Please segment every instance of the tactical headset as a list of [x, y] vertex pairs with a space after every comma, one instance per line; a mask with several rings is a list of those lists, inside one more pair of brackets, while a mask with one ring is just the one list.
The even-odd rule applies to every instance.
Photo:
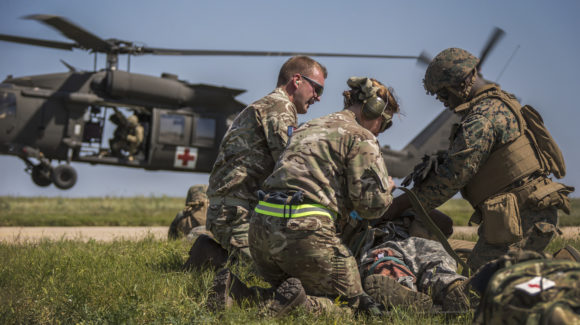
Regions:
[[372, 120], [377, 118], [383, 115], [383, 120], [380, 127], [379, 133], [383, 132], [387, 129], [392, 126], [392, 119], [390, 115], [386, 113], [386, 109], [388, 105], [388, 100], [386, 103], [380, 96], [374, 95], [363, 101], [362, 111], [362, 115], [367, 119]]
[[363, 115], [366, 119], [372, 120], [377, 118], [381, 116], [386, 109], [389, 102], [385, 102], [380, 96], [374, 95], [363, 101], [362, 111]]

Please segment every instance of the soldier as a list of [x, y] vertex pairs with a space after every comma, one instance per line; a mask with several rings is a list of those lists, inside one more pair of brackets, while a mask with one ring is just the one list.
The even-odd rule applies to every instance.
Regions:
[[[277, 162], [273, 172], [264, 182], [260, 200], [252, 215], [249, 236], [251, 253], [258, 273], [276, 289], [274, 297], [270, 302], [268, 309], [273, 315], [281, 315], [300, 305], [310, 312], [334, 312], [337, 308], [332, 300], [340, 297], [348, 306], [377, 311], [370, 298], [363, 291], [356, 261], [339, 236], [341, 230], [351, 211], [355, 209], [361, 217], [367, 219], [380, 217], [389, 206], [392, 200], [391, 192], [395, 185], [387, 173], [376, 136], [390, 126], [392, 114], [398, 112], [398, 105], [386, 87], [375, 79], [353, 77], [348, 80], [349, 90], [344, 92], [344, 110], [308, 122], [296, 130], [286, 149]], [[241, 293], [239, 282], [227, 269], [218, 274], [214, 283], [214, 290], [218, 299], [227, 304], [227, 291], [231, 286], [233, 295]]]
[[[286, 61], [280, 70], [277, 87], [273, 92], [245, 108], [236, 118], [221, 143], [219, 153], [210, 176], [207, 193], [209, 198], [210, 206], [207, 213], [206, 226], [225, 251], [247, 261], [252, 261], [248, 244], [249, 214], [258, 202], [257, 192], [265, 179], [272, 171], [275, 163], [282, 152], [297, 125], [297, 114], [305, 114], [308, 110], [309, 106], [320, 100], [323, 90], [327, 71], [325, 67], [316, 61], [306, 56], [295, 56]], [[196, 256], [196, 252], [191, 252], [190, 260]]]
[[[134, 155], [138, 152], [141, 145], [144, 139], [144, 128], [139, 122], [138, 116], [134, 114], [127, 118], [125, 123], [120, 124], [114, 133], [114, 138], [110, 140], [110, 148], [113, 155], [124, 157], [122, 150], [126, 152], [128, 161], [132, 161], [134, 159]], [[117, 113], [122, 115], [120, 112], [116, 111]], [[118, 119], [122, 120], [123, 118]]]
[[[424, 179], [416, 179], [412, 191], [428, 211], [444, 203], [460, 190], [464, 198], [476, 209], [471, 221], [480, 224], [478, 241], [467, 261], [471, 269], [475, 270], [485, 263], [506, 253], [510, 250], [527, 249], [542, 252], [558, 229], [557, 208], [567, 209], [569, 205], [567, 195], [573, 189], [552, 181], [547, 177], [553, 171], [538, 159], [543, 155], [522, 116], [523, 109], [514, 96], [501, 90], [499, 86], [483, 79], [477, 70], [479, 59], [463, 49], [449, 48], [438, 54], [430, 64], [425, 75], [424, 86], [429, 94], [434, 95], [447, 107], [462, 116], [461, 122], [452, 130], [450, 148], [445, 154], [439, 157], [439, 165], [426, 173], [419, 169], [420, 175], [427, 175]], [[391, 209], [387, 212], [386, 219], [398, 215], [410, 206], [409, 198], [405, 194], [396, 198]]]
[[[385, 222], [375, 226], [361, 236], [355, 236], [355, 243], [361, 243], [363, 253], [360, 259], [360, 272], [364, 289], [373, 298], [387, 307], [399, 307], [414, 308], [418, 310], [429, 310], [433, 303], [441, 307], [445, 311], [453, 311], [457, 312], [469, 309], [469, 301], [464, 289], [466, 278], [457, 273], [457, 263], [445, 250], [440, 242], [429, 239], [433, 235], [420, 224], [418, 219], [411, 214], [406, 212], [403, 216], [394, 220]], [[357, 248], [351, 248], [355, 253]]]
[[199, 232], [203, 233], [203, 231], [197, 227], [204, 227], [206, 223], [206, 215], [209, 204], [206, 193], [207, 189], [207, 185], [201, 184], [192, 186], [189, 188], [185, 204], [185, 208], [177, 214], [170, 226], [168, 234], [169, 239], [176, 239], [185, 236], [189, 237], [194, 228], [198, 228]]

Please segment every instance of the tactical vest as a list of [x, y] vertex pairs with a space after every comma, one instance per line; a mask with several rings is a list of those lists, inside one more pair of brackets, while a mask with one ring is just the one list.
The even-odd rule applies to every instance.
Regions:
[[[538, 171], [546, 175], [554, 170], [547, 164], [545, 156], [539, 148], [533, 132], [528, 127], [525, 119], [522, 114], [522, 107], [514, 97], [490, 85], [489, 90], [485, 90], [469, 102], [457, 107], [454, 112], [459, 112], [472, 107], [482, 99], [491, 97], [501, 100], [515, 116], [518, 122], [520, 132], [520, 136], [513, 141], [496, 148], [489, 156], [487, 160], [461, 192], [464, 198], [470, 202], [472, 206], [476, 207], [486, 199], [495, 194], [501, 192], [517, 181], [529, 176]], [[565, 174], [565, 167], [555, 175]], [[560, 150], [556, 148], [560, 156], [561, 166], [563, 161]]]

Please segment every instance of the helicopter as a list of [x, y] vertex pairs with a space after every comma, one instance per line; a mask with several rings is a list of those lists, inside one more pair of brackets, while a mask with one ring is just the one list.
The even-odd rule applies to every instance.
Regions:
[[[95, 71], [79, 71], [65, 62], [69, 72], [21, 77], [9, 76], [0, 83], [0, 154], [17, 156], [23, 161], [35, 184], [44, 187], [54, 184], [58, 189], [71, 189], [77, 181], [77, 172], [69, 163], [75, 162], [121, 166], [151, 170], [164, 170], [194, 172], [210, 172], [218, 153], [221, 140], [234, 118], [246, 105], [235, 99], [246, 90], [202, 84], [192, 84], [179, 79], [177, 75], [164, 73], [159, 77], [118, 70], [118, 55], [138, 56], [143, 55], [243, 56], [295, 56], [395, 59], [418, 59], [419, 56], [331, 53], [206, 50], [153, 48], [118, 39], [103, 39], [63, 17], [52, 15], [39, 14], [22, 17], [40, 22], [58, 31], [74, 43], [0, 34], [0, 41], [4, 41], [71, 51], [78, 48], [95, 54]], [[142, 130], [143, 138], [134, 152], [115, 148], [113, 138], [106, 144], [105, 127], [117, 125], [117, 130], [127, 129], [129, 118], [122, 111], [131, 111], [138, 126]], [[106, 68], [96, 70], [96, 57], [99, 52], [106, 55]], [[59, 161], [54, 167], [52, 161]]]

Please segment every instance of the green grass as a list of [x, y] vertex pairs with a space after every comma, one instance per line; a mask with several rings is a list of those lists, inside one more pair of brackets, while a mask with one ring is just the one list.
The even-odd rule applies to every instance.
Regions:
[[[216, 314], [209, 311], [206, 304], [214, 274], [210, 272], [182, 272], [181, 267], [192, 243], [185, 240], [174, 241], [158, 240], [150, 237], [140, 241], [118, 241], [107, 243], [93, 241], [85, 242], [73, 240], [45, 241], [34, 243], [0, 244], [0, 324], [184, 324], [188, 323], [237, 324], [247, 323], [318, 324], [392, 323], [397, 324], [471, 324], [472, 315], [452, 316], [426, 316], [403, 310], [396, 310], [384, 319], [375, 319], [341, 314], [317, 316], [298, 312], [278, 320], [262, 317], [260, 306], [246, 302], [225, 312]], [[0, 226], [103, 226], [112, 225], [141, 226], [168, 225], [183, 205], [183, 198], [151, 197], [121, 198], [87, 198], [81, 199], [0, 197]], [[466, 224], [471, 211], [466, 201], [454, 200], [441, 207], [443, 211], [454, 216], [457, 224]], [[250, 285], [266, 285], [248, 268], [236, 267], [235, 271]], [[552, 253], [568, 243], [580, 250], [580, 239], [568, 239], [556, 238], [548, 247], [547, 251]], [[573, 216], [569, 219], [580, 223], [575, 213], [579, 200], [573, 201]], [[475, 240], [477, 236], [471, 235], [459, 239]]]
[[176, 215], [184, 206], [185, 198], [155, 197], [143, 197], [121, 198], [115, 197], [93, 198], [58, 198], [36, 197], [0, 197], [0, 226], [168, 226]]
[[[454, 317], [416, 315], [403, 310], [397, 310], [385, 319], [373, 319], [345, 314], [316, 316], [300, 311], [278, 320], [260, 316], [261, 310], [258, 305], [245, 302], [223, 313], [211, 313], [205, 305], [214, 275], [210, 272], [182, 272], [180, 268], [185, 259], [190, 243], [186, 241], [162, 241], [149, 238], [137, 242], [119, 241], [109, 243], [69, 241], [47, 241], [36, 244], [0, 244], [0, 324], [187, 324], [191, 323], [240, 324], [248, 323], [311, 324], [349, 324], [383, 322], [398, 324], [437, 324], [441, 323], [466, 324], [471, 323], [471, 314]], [[265, 285], [246, 267], [235, 267], [235, 272], [251, 285]]]
[[[184, 198], [162, 197], [144, 197], [122, 198], [113, 197], [97, 198], [58, 198], [36, 197], [7, 197], [0, 197], [0, 226], [168, 226], [176, 215], [184, 206]], [[473, 210], [467, 201], [460, 199], [452, 199], [441, 206], [439, 209], [453, 218], [455, 225], [466, 226]], [[580, 226], [580, 198], [571, 199], [572, 211], [570, 215], [566, 215], [560, 211], [560, 226]]]
[[[454, 225], [461, 226], [467, 226], [469, 219], [474, 211], [470, 204], [466, 200], [460, 199], [452, 199], [445, 203], [440, 207], [438, 209], [452, 217], [454, 221]], [[571, 211], [570, 215], [567, 215], [560, 210], [558, 212], [560, 219], [560, 226], [580, 226], [580, 198], [573, 198], [571, 201]]]

